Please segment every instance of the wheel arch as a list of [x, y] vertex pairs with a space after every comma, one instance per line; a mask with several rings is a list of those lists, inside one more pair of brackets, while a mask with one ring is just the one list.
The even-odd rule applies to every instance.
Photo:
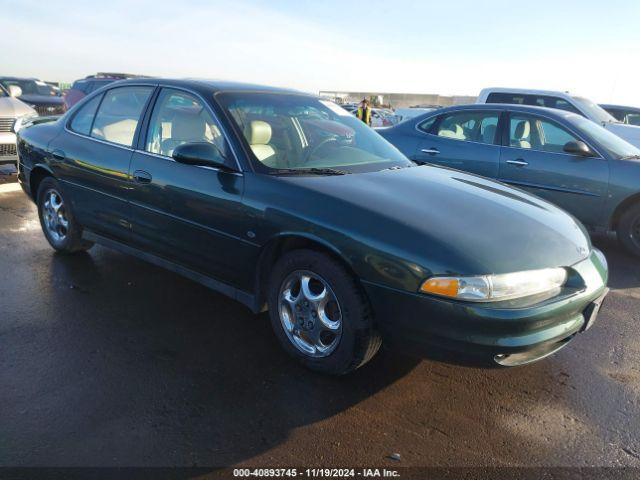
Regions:
[[258, 311], [264, 311], [266, 307], [267, 288], [269, 273], [272, 267], [282, 255], [295, 250], [304, 249], [312, 250], [326, 254], [341, 264], [358, 282], [358, 277], [352, 265], [347, 259], [345, 255], [337, 248], [324, 240], [312, 235], [304, 233], [286, 232], [277, 235], [270, 239], [262, 248], [258, 259], [258, 263], [255, 275], [255, 295]]
[[636, 204], [640, 203], [640, 192], [632, 195], [626, 198], [617, 206], [612, 215], [609, 224], [610, 229], [613, 231], [617, 231], [618, 225], [620, 218], [624, 213], [627, 209]]
[[32, 200], [37, 203], [37, 195], [39, 186], [43, 179], [49, 176], [55, 178], [52, 171], [47, 167], [41, 164], [37, 164], [31, 171], [29, 177], [29, 189], [31, 196]]

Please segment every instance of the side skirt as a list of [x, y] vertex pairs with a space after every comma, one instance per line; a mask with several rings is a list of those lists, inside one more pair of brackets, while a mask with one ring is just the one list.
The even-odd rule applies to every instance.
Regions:
[[109, 238], [102, 236], [90, 231], [85, 230], [83, 233], [83, 239], [93, 242], [105, 247], [125, 254], [130, 255], [188, 278], [241, 303], [248, 307], [254, 313], [259, 313], [260, 309], [257, 305], [255, 296], [205, 275], [187, 268], [183, 266]]

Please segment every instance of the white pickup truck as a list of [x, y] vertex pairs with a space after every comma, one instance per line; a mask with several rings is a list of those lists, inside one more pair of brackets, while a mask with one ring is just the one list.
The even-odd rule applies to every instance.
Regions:
[[564, 92], [508, 88], [485, 88], [480, 93], [476, 103], [521, 104], [559, 109], [569, 111], [583, 116], [601, 125], [633, 145], [640, 148], [640, 127], [622, 123], [617, 120], [600, 106], [589, 99]]

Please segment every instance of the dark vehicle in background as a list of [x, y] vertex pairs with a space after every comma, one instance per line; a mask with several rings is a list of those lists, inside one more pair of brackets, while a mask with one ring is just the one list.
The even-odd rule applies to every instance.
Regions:
[[294, 91], [242, 84], [188, 80], [147, 79], [122, 81], [88, 96], [58, 121], [29, 127], [19, 133], [19, 182], [37, 204], [44, 235], [55, 250], [70, 253], [89, 249], [96, 242], [172, 270], [242, 302], [256, 313], [267, 308], [275, 335], [285, 350], [309, 368], [333, 374], [347, 373], [366, 363], [383, 343], [403, 350], [448, 351], [454, 361], [471, 355], [488, 364], [510, 366], [532, 362], [555, 352], [592, 325], [604, 297], [608, 273], [605, 257], [593, 247], [580, 223], [550, 203], [491, 180], [443, 168], [415, 165], [374, 131], [334, 103]]
[[578, 114], [556, 109], [529, 106], [497, 104], [477, 104], [446, 108], [408, 121], [380, 133], [412, 160], [422, 163], [429, 163], [469, 172], [495, 179], [529, 191], [557, 205], [571, 213], [592, 230], [598, 232], [615, 231], [624, 248], [636, 255], [640, 255], [640, 150], [602, 127]]
[[64, 95], [64, 102], [67, 109], [70, 108], [86, 96], [104, 86], [119, 80], [134, 78], [145, 78], [144, 76], [132, 74], [120, 73], [109, 73], [101, 72], [94, 75], [90, 75], [83, 79], [77, 80], [73, 83], [71, 87]]
[[52, 86], [41, 80], [34, 78], [8, 77], [0, 77], [0, 84], [8, 90], [12, 90], [17, 93], [13, 95], [36, 110], [40, 116], [50, 116], [63, 114], [66, 110], [62, 96], [59, 89]]
[[617, 120], [625, 124], [637, 126], [640, 126], [640, 108], [634, 107], [616, 105], [602, 104], [600, 106], [605, 110]]

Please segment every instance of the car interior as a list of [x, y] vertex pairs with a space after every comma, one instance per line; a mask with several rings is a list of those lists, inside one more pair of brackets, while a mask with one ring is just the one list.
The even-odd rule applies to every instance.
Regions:
[[548, 152], [559, 153], [563, 153], [565, 144], [570, 141], [577, 140], [567, 132], [551, 123], [534, 118], [520, 117], [515, 116], [511, 118], [510, 139], [510, 146], [525, 149], [530, 149]]
[[141, 113], [151, 92], [151, 88], [123, 88], [109, 91], [105, 96], [96, 115], [93, 125], [91, 136], [107, 141], [131, 147]]
[[497, 115], [452, 115], [444, 118], [438, 128], [437, 135], [441, 137], [466, 141], [471, 141], [479, 143], [492, 144], [494, 143], [498, 119]]

